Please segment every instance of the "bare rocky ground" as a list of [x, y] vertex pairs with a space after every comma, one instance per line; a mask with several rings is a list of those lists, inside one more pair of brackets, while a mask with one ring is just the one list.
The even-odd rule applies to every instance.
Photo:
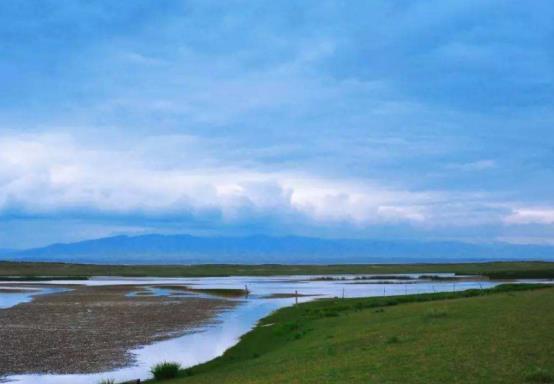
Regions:
[[131, 291], [141, 291], [141, 286], [109, 286], [97, 287], [73, 286], [71, 291], [34, 297], [31, 302], [0, 310], [0, 377], [10, 374], [35, 373], [87, 373], [104, 371], [128, 365], [134, 360], [129, 350], [149, 343], [181, 335], [193, 328], [212, 321], [216, 313], [236, 305], [236, 301], [202, 298], [191, 296], [178, 297], [126, 296]]

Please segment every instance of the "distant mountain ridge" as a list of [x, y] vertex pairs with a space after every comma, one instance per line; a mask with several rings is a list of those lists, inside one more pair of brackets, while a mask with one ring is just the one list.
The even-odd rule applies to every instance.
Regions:
[[242, 237], [200, 237], [188, 235], [154, 235], [116, 236], [64, 244], [55, 244], [44, 247], [26, 250], [10, 251], [1, 254], [2, 260], [21, 261], [43, 261], [120, 264], [188, 264], [211, 263], [240, 263], [249, 264], [272, 263], [292, 264], [307, 263], [318, 264], [341, 263], [385, 263], [483, 261], [506, 260], [554, 260], [554, 247], [539, 245], [517, 245], [504, 243], [476, 244], [457, 242], [426, 242], [398, 240], [328, 239], [294, 236], [276, 237], [261, 235]]

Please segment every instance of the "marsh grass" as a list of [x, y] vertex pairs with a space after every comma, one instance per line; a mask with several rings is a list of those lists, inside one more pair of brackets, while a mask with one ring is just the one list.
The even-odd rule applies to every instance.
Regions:
[[115, 380], [113, 379], [105, 379], [101, 380], [99, 384], [115, 384]]
[[156, 380], [166, 380], [175, 378], [179, 376], [179, 372], [182, 366], [178, 363], [172, 362], [163, 362], [154, 366], [151, 370], [151, 372]]

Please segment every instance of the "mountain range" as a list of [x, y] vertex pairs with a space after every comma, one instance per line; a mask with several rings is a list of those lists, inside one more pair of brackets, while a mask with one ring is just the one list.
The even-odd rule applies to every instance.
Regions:
[[213, 263], [242, 263], [247, 264], [278, 263], [287, 264], [374, 263], [491, 261], [498, 260], [554, 260], [554, 246], [540, 245], [521, 245], [502, 243], [474, 244], [475, 243], [426, 241], [349, 239], [329, 239], [293, 236], [277, 237], [262, 235], [242, 237], [203, 237], [187, 235], [154, 235], [118, 236], [61, 244], [55, 244], [43, 247], [24, 250], [5, 250], [0, 253], [0, 259], [12, 261], [45, 261], [114, 264], [190, 264]]

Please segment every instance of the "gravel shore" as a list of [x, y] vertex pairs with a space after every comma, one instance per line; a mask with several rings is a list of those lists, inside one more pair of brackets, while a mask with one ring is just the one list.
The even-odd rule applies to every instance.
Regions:
[[145, 344], [181, 335], [193, 328], [210, 322], [218, 312], [236, 305], [236, 301], [185, 296], [180, 297], [128, 296], [130, 292], [142, 291], [143, 286], [127, 286], [71, 287], [70, 291], [34, 297], [31, 302], [0, 310], [0, 377], [11, 374], [34, 373], [88, 373], [105, 371], [125, 366], [133, 362], [133, 356], [127, 351]]

